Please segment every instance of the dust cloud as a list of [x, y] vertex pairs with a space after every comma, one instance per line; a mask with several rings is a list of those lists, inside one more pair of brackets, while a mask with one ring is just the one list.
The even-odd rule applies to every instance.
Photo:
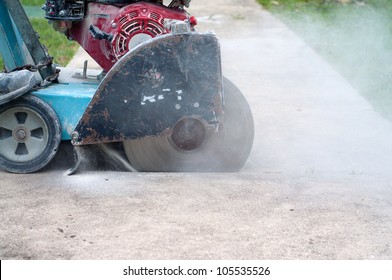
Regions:
[[98, 145], [98, 146], [101, 151], [108, 157], [114, 161], [118, 164], [119, 164], [127, 171], [134, 172], [138, 172], [128, 161], [120, 151], [110, 147], [109, 145], [101, 144]]
[[295, 11], [283, 14], [280, 18], [307, 42], [311, 47], [323, 57], [339, 72], [349, 81], [351, 85], [375, 107], [385, 117], [392, 119], [392, 87], [390, 79], [392, 72], [392, 24], [387, 10], [367, 5], [365, 0], [357, 4], [339, 5], [326, 14], [299, 14]]
[[[228, 1], [233, 6], [225, 5], [214, 11], [196, 10], [202, 17], [201, 30], [214, 30], [220, 39], [221, 44], [223, 73], [239, 87], [248, 101], [252, 110], [255, 124], [255, 140], [251, 154], [244, 171], [249, 173], [278, 174], [277, 176], [306, 176], [328, 178], [362, 177], [383, 178], [391, 177], [392, 151], [390, 143], [392, 139], [392, 126], [379, 107], [385, 106], [385, 111], [390, 111], [388, 92], [391, 87], [388, 79], [391, 67], [390, 45], [386, 34], [391, 34], [385, 12], [365, 9], [359, 5], [349, 12], [348, 5], [341, 10], [331, 13], [329, 18], [317, 20], [312, 15], [304, 16], [295, 11], [284, 19], [275, 16], [249, 1], [243, 1], [244, 5], [236, 5], [238, 1]], [[382, 90], [368, 90], [375, 87]]]

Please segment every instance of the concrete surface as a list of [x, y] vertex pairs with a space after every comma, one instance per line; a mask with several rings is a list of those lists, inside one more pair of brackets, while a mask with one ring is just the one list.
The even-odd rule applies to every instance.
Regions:
[[[343, 259], [390, 259], [392, 255], [392, 187], [391, 179], [392, 153], [392, 124], [378, 114], [343, 78], [285, 26], [251, 0], [194, 0], [189, 11], [199, 17], [199, 31], [213, 30], [221, 39], [224, 74], [239, 86], [250, 103], [255, 121], [255, 142], [250, 158], [243, 170], [239, 173], [183, 174], [163, 174], [89, 171], [70, 177], [63, 176], [63, 170], [53, 168], [37, 174], [23, 175], [0, 173], [0, 206], [2, 222], [0, 226], [0, 258], [5, 259]], [[71, 66], [76, 67], [85, 59], [78, 57]]]

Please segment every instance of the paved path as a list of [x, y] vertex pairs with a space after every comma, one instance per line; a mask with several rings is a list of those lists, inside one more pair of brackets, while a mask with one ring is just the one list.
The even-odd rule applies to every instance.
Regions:
[[254, 148], [248, 162], [242, 172], [231, 174], [166, 174], [110, 172], [86, 172], [76, 176], [64, 177], [61, 170], [52, 169], [42, 173], [27, 175], [0, 174], [0, 206], [2, 222], [0, 226], [0, 258], [39, 258], [82, 259], [86, 258], [137, 259], [294, 259], [390, 259], [392, 255], [392, 125], [378, 114], [343, 78], [285, 26], [251, 0], [195, 0], [189, 11], [199, 17], [199, 31], [213, 30], [221, 39], [224, 74], [239, 86], [250, 103], [254, 115], [256, 132]]

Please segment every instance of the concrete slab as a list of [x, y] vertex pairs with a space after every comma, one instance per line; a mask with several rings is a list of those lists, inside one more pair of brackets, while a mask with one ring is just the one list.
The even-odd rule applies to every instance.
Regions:
[[391, 186], [392, 140], [392, 124], [380, 116], [342, 77], [284, 25], [251, 0], [193, 0], [191, 12], [199, 17], [199, 31], [213, 30], [221, 39], [224, 74], [239, 86], [250, 103], [254, 115], [256, 134], [254, 147], [249, 160], [244, 169], [239, 173], [183, 174], [128, 173], [124, 172], [86, 172], [70, 177], [63, 176], [63, 170], [52, 169], [37, 174], [17, 175], [2, 172], [0, 183], [0, 258], [5, 259], [261, 259], [390, 259], [392, 255], [392, 190]]

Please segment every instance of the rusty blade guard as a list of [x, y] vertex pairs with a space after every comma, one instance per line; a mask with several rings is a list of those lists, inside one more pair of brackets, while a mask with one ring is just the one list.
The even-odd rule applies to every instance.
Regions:
[[203, 122], [207, 129], [217, 130], [222, 120], [223, 111], [222, 77], [221, 68], [220, 49], [218, 39], [212, 34], [202, 34], [194, 32], [188, 34], [174, 35], [170, 34], [161, 36], [144, 43], [131, 51], [117, 62], [102, 81], [90, 103], [76, 127], [72, 137], [72, 144], [81, 145], [123, 141], [127, 139], [133, 139], [170, 134], [174, 125], [180, 120], [186, 118], [195, 118]]

